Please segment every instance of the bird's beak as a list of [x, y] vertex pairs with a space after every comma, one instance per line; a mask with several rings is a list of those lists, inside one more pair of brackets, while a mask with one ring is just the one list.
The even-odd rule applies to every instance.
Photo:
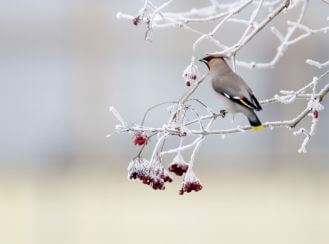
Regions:
[[207, 64], [207, 62], [203, 59], [199, 59], [200, 62]]
[[199, 59], [199, 61], [205, 64], [209, 70], [210, 70], [210, 69], [209, 65], [207, 61], [203, 59]]

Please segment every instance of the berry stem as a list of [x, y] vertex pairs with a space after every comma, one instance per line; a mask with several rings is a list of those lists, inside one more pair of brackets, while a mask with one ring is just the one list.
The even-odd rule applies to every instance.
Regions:
[[154, 162], [155, 160], [154, 161], [156, 154], [157, 156], [158, 148], [160, 147], [161, 143], [168, 135], [168, 133], [166, 133], [160, 137], [157, 142], [157, 143], [154, 148], [150, 161], [151, 165], [152, 164], [156, 163]]

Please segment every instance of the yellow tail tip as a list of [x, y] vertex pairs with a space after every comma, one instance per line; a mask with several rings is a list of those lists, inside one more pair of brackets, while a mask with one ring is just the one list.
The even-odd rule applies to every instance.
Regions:
[[263, 130], [265, 127], [262, 125], [258, 125], [260, 126], [251, 126], [252, 128], [252, 130], [257, 131]]

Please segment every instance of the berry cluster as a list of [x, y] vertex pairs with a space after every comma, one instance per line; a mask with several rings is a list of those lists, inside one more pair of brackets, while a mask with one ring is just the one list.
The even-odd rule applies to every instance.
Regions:
[[131, 162], [128, 167], [128, 177], [130, 180], [134, 180], [138, 179], [142, 181], [143, 185], [144, 184], [150, 185], [154, 190], [160, 189], [158, 190], [164, 190], [165, 188], [164, 184], [167, 182], [171, 183], [173, 179], [171, 178], [169, 174], [162, 166], [159, 162], [153, 162], [153, 163], [141, 158], [137, 158]]
[[[164, 168], [162, 164], [160, 159], [149, 161], [145, 159], [138, 156], [132, 161], [130, 163], [128, 167], [128, 179], [133, 180], [140, 180], [144, 184], [149, 185], [155, 190], [165, 190], [165, 183], [167, 182], [171, 183], [173, 180], [169, 172], [173, 173], [178, 176], [182, 176], [185, 172], [186, 174], [182, 186], [179, 192], [180, 195], [182, 195], [186, 192], [188, 193], [192, 191], [199, 191], [202, 189], [202, 185], [193, 172], [190, 168], [188, 162], [187, 164], [179, 151], [174, 159], [168, 166], [168, 171]], [[144, 133], [135, 133], [134, 144], [139, 146], [146, 145], [148, 141], [148, 136]]]
[[199, 76], [199, 74], [198, 67], [194, 64], [193, 60], [190, 65], [188, 65], [186, 69], [185, 69], [183, 73], [183, 77], [185, 81], [185, 85], [187, 86], [191, 86], [192, 82], [195, 82]]
[[178, 176], [182, 176], [185, 172], [186, 173], [189, 167], [189, 164], [185, 162], [181, 154], [179, 152], [173, 160], [173, 162], [168, 165], [168, 170], [173, 173], [174, 173]]
[[198, 191], [202, 190], [202, 186], [199, 180], [192, 182], [184, 182], [179, 192], [180, 195], [182, 195], [186, 192], [189, 193], [193, 190], [197, 192]]
[[182, 195], [186, 192], [189, 193], [192, 191], [197, 191], [195, 192], [202, 190], [203, 186], [202, 186], [200, 181], [195, 175], [193, 171], [188, 171], [186, 175], [183, 183], [181, 188], [179, 192], [180, 195]]

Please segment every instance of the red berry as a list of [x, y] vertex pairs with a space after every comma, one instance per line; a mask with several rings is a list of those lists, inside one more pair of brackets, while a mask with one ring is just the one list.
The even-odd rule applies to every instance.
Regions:
[[191, 82], [189, 81], [187, 81], [186, 84], [186, 86], [189, 86], [187, 87], [191, 86]]
[[135, 136], [134, 141], [134, 145], [138, 145], [141, 146], [145, 144], [147, 144], [148, 140], [148, 138], [145, 134], [141, 133], [137, 133]]
[[316, 110], [314, 110], [313, 113], [314, 118], [317, 119], [319, 115], [319, 112]]
[[195, 182], [192, 184], [192, 188], [194, 191], [198, 191], [202, 190], [203, 186], [199, 183], [201, 182]]
[[141, 179], [143, 184], [145, 184], [149, 185], [150, 184], [150, 180], [149, 177], [145, 176], [142, 176]]
[[164, 185], [164, 181], [163, 181], [160, 179], [153, 179], [152, 184], [152, 188], [155, 190], [159, 190], [157, 189], [162, 190], [166, 189], [165, 188]]

